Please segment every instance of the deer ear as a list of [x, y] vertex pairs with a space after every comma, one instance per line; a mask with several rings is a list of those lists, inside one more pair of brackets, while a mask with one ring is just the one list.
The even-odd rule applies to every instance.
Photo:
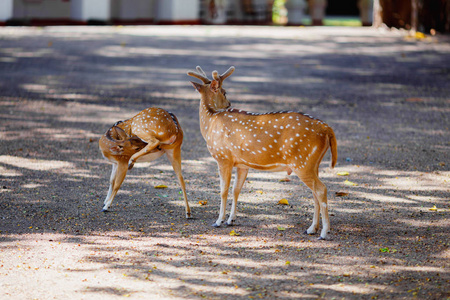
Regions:
[[197, 91], [200, 92], [201, 90], [202, 85], [198, 83], [190, 81], [190, 82]]
[[116, 126], [117, 127], [113, 127], [116, 131], [119, 138], [117, 139], [120, 140], [124, 140], [128, 138], [128, 136], [125, 131], [121, 128]]
[[217, 80], [213, 80], [210, 85], [210, 89], [213, 93], [217, 93], [219, 89], [219, 82]]

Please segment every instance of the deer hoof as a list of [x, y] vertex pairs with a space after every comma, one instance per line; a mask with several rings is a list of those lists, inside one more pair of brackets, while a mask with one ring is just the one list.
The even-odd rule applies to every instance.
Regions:
[[327, 240], [323, 237], [320, 236], [316, 239], [319, 240]]
[[129, 162], [128, 170], [130, 170], [134, 167], [134, 163], [132, 161], [130, 164]]
[[212, 227], [216, 227], [217, 228], [221, 226], [220, 224], [218, 225], [217, 223], [213, 223], [212, 226]]
[[228, 221], [224, 224], [227, 226], [233, 226], [234, 225], [234, 221], [228, 222]]
[[103, 210], [102, 208], [102, 212], [105, 213], [109, 212], [109, 210], [104, 208]]

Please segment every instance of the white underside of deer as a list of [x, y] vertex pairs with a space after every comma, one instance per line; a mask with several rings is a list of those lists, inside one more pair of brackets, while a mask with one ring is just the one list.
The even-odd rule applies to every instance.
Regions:
[[233, 200], [230, 216], [225, 224], [232, 225], [236, 218], [237, 203], [239, 195], [248, 173], [248, 169], [271, 171], [286, 171], [289, 175], [293, 172], [312, 190], [314, 201], [314, 215], [312, 225], [306, 230], [306, 234], [315, 234], [319, 229], [319, 216], [322, 215], [322, 230], [320, 234], [320, 239], [325, 239], [330, 229], [330, 225], [327, 202], [327, 189], [318, 176], [319, 166], [326, 152], [331, 148], [332, 157], [331, 166], [335, 166], [337, 159], [337, 148], [336, 139], [332, 128], [323, 122], [310, 116], [301, 113], [289, 111], [265, 113], [254, 113], [230, 108], [230, 104], [225, 95], [225, 91], [222, 87], [223, 80], [229, 76], [234, 70], [233, 66], [221, 76], [214, 70], [212, 81], [208, 79], [199, 66], [196, 72], [189, 72], [188, 75], [201, 79], [204, 84], [192, 83], [201, 95], [201, 100], [199, 113], [201, 132], [207, 144], [208, 149], [213, 158], [217, 161], [220, 176], [221, 202], [219, 217], [213, 225], [220, 226], [225, 220], [225, 213], [232, 172], [233, 168], [237, 168], [233, 188]]
[[184, 198], [187, 218], [191, 217], [191, 212], [188, 203], [184, 180], [181, 171], [181, 147], [183, 139], [183, 132], [175, 116], [172, 114], [160, 108], [149, 108], [142, 111], [134, 117], [124, 121], [118, 122], [105, 133], [99, 140], [99, 147], [104, 157], [113, 164], [111, 173], [109, 190], [104, 202], [103, 211], [108, 211], [109, 208], [121, 185], [129, 169], [132, 169], [135, 163], [155, 161], [165, 153], [171, 164], [176, 174], [182, 190]]

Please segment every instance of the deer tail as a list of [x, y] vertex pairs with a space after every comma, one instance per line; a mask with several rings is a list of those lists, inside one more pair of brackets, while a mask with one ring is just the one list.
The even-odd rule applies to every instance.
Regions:
[[330, 128], [331, 129], [328, 135], [329, 139], [330, 148], [331, 152], [331, 162], [330, 167], [333, 168], [334, 168], [337, 162], [338, 155], [337, 150], [337, 141], [333, 130]]

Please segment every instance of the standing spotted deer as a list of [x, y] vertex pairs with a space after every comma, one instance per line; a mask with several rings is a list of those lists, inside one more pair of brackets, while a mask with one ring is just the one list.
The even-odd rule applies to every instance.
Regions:
[[108, 194], [104, 202], [103, 211], [107, 211], [118, 191], [127, 173], [127, 170], [131, 170], [136, 162], [147, 162], [152, 161], [160, 157], [165, 153], [172, 165], [181, 186], [184, 198], [186, 211], [186, 217], [190, 218], [191, 213], [185, 189], [185, 183], [181, 171], [181, 147], [183, 139], [183, 132], [175, 115], [160, 108], [147, 108], [128, 120], [118, 122], [107, 131], [99, 140], [99, 147], [104, 157], [113, 164]]
[[198, 66], [196, 71], [187, 74], [201, 80], [203, 84], [191, 82], [201, 96], [199, 113], [201, 132], [207, 144], [208, 150], [217, 162], [220, 176], [221, 202], [219, 217], [213, 226], [219, 227], [225, 220], [225, 213], [229, 187], [233, 168], [236, 167], [236, 174], [233, 189], [234, 200], [232, 204], [230, 216], [226, 224], [231, 226], [236, 217], [236, 208], [239, 195], [250, 168], [260, 170], [294, 172], [312, 191], [314, 199], [314, 216], [312, 224], [304, 233], [315, 234], [319, 228], [319, 217], [321, 213], [323, 226], [319, 239], [325, 239], [330, 229], [329, 217], [327, 203], [327, 188], [318, 177], [319, 165], [328, 149], [331, 148], [331, 167], [335, 166], [337, 159], [337, 142], [332, 128], [323, 122], [302, 113], [287, 111], [264, 113], [253, 113], [232, 108], [226, 97], [226, 92], [222, 87], [223, 81], [233, 73], [235, 68], [231, 67], [223, 74], [219, 76], [217, 71], [212, 72], [213, 80], [208, 79], [205, 72]]

